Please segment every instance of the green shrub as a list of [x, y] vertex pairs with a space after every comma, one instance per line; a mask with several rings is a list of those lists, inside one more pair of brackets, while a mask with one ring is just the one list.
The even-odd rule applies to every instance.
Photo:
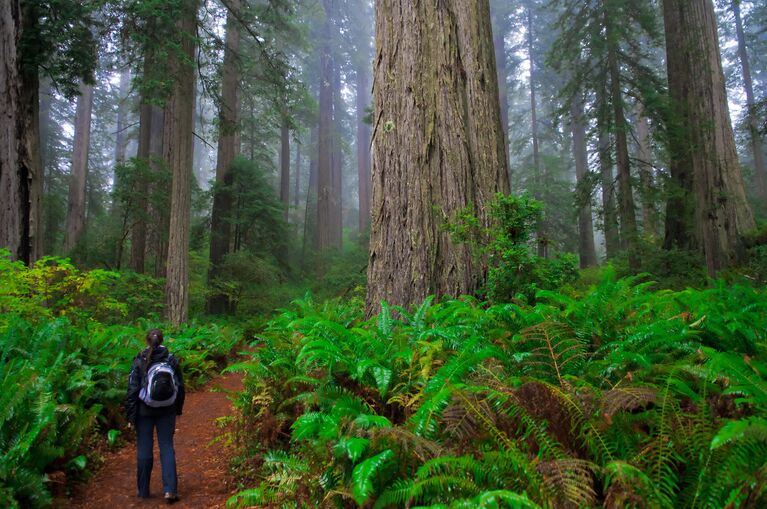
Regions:
[[375, 507], [762, 507], [767, 499], [767, 293], [749, 286], [718, 283], [705, 290], [655, 291], [644, 275], [620, 279], [609, 269], [598, 283], [580, 292], [538, 291], [534, 306], [518, 302], [486, 306], [472, 299], [427, 301], [414, 310], [394, 309], [383, 303], [381, 314], [366, 321], [360, 301], [318, 303], [303, 298], [273, 319], [254, 343], [252, 360], [229, 368], [246, 373], [245, 389], [236, 402], [243, 415], [234, 437], [241, 450], [236, 463], [250, 488], [231, 498], [228, 506], [313, 507], [321, 505]]

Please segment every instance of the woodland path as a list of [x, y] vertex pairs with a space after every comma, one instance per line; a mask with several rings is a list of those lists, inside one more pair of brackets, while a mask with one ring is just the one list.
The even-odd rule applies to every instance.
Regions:
[[[233, 412], [227, 393], [242, 390], [242, 374], [227, 374], [214, 379], [204, 387], [187, 395], [184, 407], [184, 413], [177, 421], [174, 443], [176, 453], [180, 501], [172, 506], [177, 509], [223, 508], [227, 500], [235, 491], [227, 474], [228, 452], [222, 442], [210, 443], [223, 432], [216, 422], [217, 418], [229, 415]], [[71, 509], [116, 509], [164, 506], [159, 455], [155, 439], [154, 462], [149, 499], [136, 498], [136, 471], [135, 446], [133, 441], [120, 450], [108, 455], [102, 468], [69, 504]]]

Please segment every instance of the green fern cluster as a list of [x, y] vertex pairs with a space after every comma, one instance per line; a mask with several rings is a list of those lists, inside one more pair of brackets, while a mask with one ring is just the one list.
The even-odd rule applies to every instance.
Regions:
[[254, 342], [253, 359], [234, 367], [246, 372], [246, 389], [237, 401], [243, 415], [238, 434], [242, 451], [239, 461], [250, 466], [247, 480], [258, 485], [229, 500], [229, 506], [312, 507], [755, 507], [767, 505], [767, 293], [744, 286], [716, 285], [706, 290], [656, 291], [640, 277], [619, 279], [608, 271], [602, 282], [581, 295], [539, 291], [534, 306], [515, 304], [484, 305], [472, 299], [434, 301], [429, 299], [412, 311], [383, 305], [379, 316], [365, 321], [360, 302], [314, 304], [309, 297], [282, 312]]
[[[110, 299], [104, 273], [78, 272], [67, 262], [47, 260], [32, 268], [10, 262], [0, 254], [0, 507], [47, 507], [51, 502], [49, 472], [64, 471], [68, 479], [80, 479], [93, 461], [96, 441], [113, 441], [125, 424], [120, 406], [125, 395], [126, 379], [133, 357], [145, 344], [143, 339], [147, 329], [163, 325], [144, 320], [128, 325], [108, 325], [115, 313], [123, 308]], [[203, 382], [223, 363], [242, 338], [237, 328], [191, 324], [179, 330], [166, 328], [166, 344], [182, 359], [187, 383], [192, 386]], [[67, 291], [75, 285], [78, 291]]]

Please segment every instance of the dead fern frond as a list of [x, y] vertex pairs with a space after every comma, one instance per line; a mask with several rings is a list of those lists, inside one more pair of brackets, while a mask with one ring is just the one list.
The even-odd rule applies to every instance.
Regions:
[[571, 329], [566, 325], [555, 322], [544, 322], [522, 330], [516, 344], [518, 350], [522, 355], [522, 364], [529, 375], [544, 379], [555, 380], [561, 387], [566, 388], [565, 375], [578, 373], [587, 356], [586, 343], [576, 338]]
[[565, 507], [591, 507], [595, 504], [597, 496], [594, 487], [595, 476], [594, 472], [598, 467], [590, 462], [574, 458], [567, 458], [541, 463], [538, 467], [538, 471], [542, 474], [545, 488], [555, 495]]
[[638, 409], [645, 408], [650, 404], [656, 403], [657, 399], [657, 391], [649, 387], [623, 387], [617, 386], [603, 393], [602, 400], [602, 413], [611, 416], [620, 411], [633, 411]]
[[415, 434], [411, 431], [403, 427], [395, 426], [387, 428], [372, 428], [366, 431], [369, 437], [373, 442], [380, 440], [389, 440], [398, 445], [400, 449], [406, 451], [410, 454], [414, 455], [422, 463], [446, 453], [446, 449], [436, 442]]

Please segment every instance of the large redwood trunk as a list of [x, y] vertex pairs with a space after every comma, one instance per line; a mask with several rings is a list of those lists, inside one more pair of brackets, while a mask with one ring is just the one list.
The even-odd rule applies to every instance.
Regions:
[[657, 221], [654, 200], [654, 181], [652, 161], [652, 152], [650, 144], [650, 129], [649, 120], [644, 112], [644, 108], [641, 102], [637, 102], [636, 111], [637, 165], [639, 172], [639, 176], [641, 189], [642, 209], [642, 223], [644, 235], [648, 237], [653, 238], [657, 236]]
[[[533, 162], [534, 188], [534, 194], [536, 199], [545, 201], [543, 197], [544, 182], [540, 154], [540, 146], [538, 129], [537, 110], [537, 97], [536, 88], [537, 84], [535, 60], [534, 55], [534, 30], [532, 16], [532, 6], [529, 1], [526, 5], [526, 12], [527, 28], [526, 41], [530, 70], [529, 74], [531, 135]], [[546, 212], [544, 208], [543, 214], [544, 216], [540, 222], [536, 234], [538, 255], [542, 257], [548, 257], [548, 240], [545, 230], [545, 216]]]
[[93, 100], [93, 85], [81, 84], [80, 89], [80, 94], [77, 99], [77, 104], [74, 124], [75, 130], [71, 172], [65, 237], [64, 244], [64, 251], [68, 253], [72, 251], [80, 241], [85, 228], [86, 194], [88, 166], [88, 155], [90, 144], [90, 134]]
[[508, 20], [504, 15], [493, 28], [494, 32], [494, 45], [498, 84], [501, 120], [504, 136], [504, 144], [506, 157], [508, 162], [509, 154], [508, 130], [509, 114], [508, 87], [507, 82], [507, 61], [505, 43], [505, 38], [509, 29], [509, 24]]
[[166, 283], [166, 319], [174, 325], [178, 325], [186, 321], [188, 313], [188, 258], [191, 206], [191, 186], [192, 172], [195, 78], [195, 68], [190, 62], [194, 62], [196, 18], [198, 0], [184, 0], [178, 24], [181, 55], [171, 54], [169, 58], [169, 70], [174, 79], [170, 98], [166, 106], [163, 139], [163, 150], [164, 158], [172, 175]]
[[381, 0], [376, 3], [376, 52], [374, 68], [374, 105], [372, 214], [367, 304], [368, 313], [376, 312], [382, 301], [407, 306], [420, 302], [428, 295], [460, 295], [476, 291], [483, 282], [486, 272], [485, 261], [474, 257], [470, 246], [455, 242], [443, 226], [468, 207], [479, 219], [481, 225], [489, 225], [488, 208], [497, 193], [508, 193], [508, 182], [488, 0], [477, 0], [468, 8], [466, 1], [414, 2]]
[[37, 66], [24, 65], [20, 47], [22, 32], [35, 32], [38, 19], [37, 5], [33, 3], [22, 4], [17, 0], [0, 1], [0, 111], [2, 115], [0, 122], [0, 193], [2, 200], [0, 207], [0, 248], [8, 248], [12, 258], [30, 264], [42, 255], [41, 217], [42, 173], [39, 142], [39, 82]]
[[[219, 275], [219, 266], [229, 251], [231, 240], [230, 218], [232, 207], [232, 194], [230, 188], [232, 184], [231, 164], [240, 151], [239, 120], [239, 74], [236, 60], [240, 44], [240, 33], [235, 15], [230, 11], [227, 18], [226, 31], [226, 42], [222, 81], [222, 91], [219, 115], [219, 135], [216, 172], [216, 183], [211, 220], [210, 265], [208, 275], [209, 286]], [[219, 314], [228, 311], [229, 305], [226, 295], [212, 293], [207, 302], [208, 313]], [[239, 0], [232, 0], [229, 5], [234, 12], [239, 12], [240, 4]]]
[[602, 193], [603, 228], [605, 239], [606, 256], [608, 259], [614, 257], [620, 249], [618, 220], [615, 204], [615, 193], [613, 169], [613, 161], [611, 150], [609, 132], [611, 123], [608, 109], [604, 98], [607, 92], [603, 91], [600, 95], [600, 101], [598, 105], [597, 127], [598, 133], [598, 152], [600, 168], [600, 178]]
[[[746, 197], [738, 160], [728, 107], [717, 34], [717, 25], [712, 0], [664, 0], [664, 20], [667, 44], [667, 61], [670, 94], [675, 108], [674, 115], [679, 123], [672, 131], [671, 148], [672, 155], [671, 174], [679, 191], [669, 202], [666, 216], [670, 223], [667, 227], [666, 245], [690, 244], [700, 246], [705, 256], [708, 273], [713, 276], [720, 270], [737, 262], [742, 254], [742, 235], [756, 226]], [[692, 214], [679, 214], [690, 206]], [[691, 216], [695, 224], [688, 224]], [[668, 237], [679, 234], [679, 239]]]
[[[582, 99], [579, 95], [573, 102], [571, 109], [571, 125], [573, 149], [577, 183], [579, 187], [583, 185], [588, 173], [588, 164], [586, 134]], [[590, 203], [579, 204], [578, 211], [579, 241], [579, 259], [581, 269], [596, 266], [597, 261], [593, 231], [592, 209]]]

